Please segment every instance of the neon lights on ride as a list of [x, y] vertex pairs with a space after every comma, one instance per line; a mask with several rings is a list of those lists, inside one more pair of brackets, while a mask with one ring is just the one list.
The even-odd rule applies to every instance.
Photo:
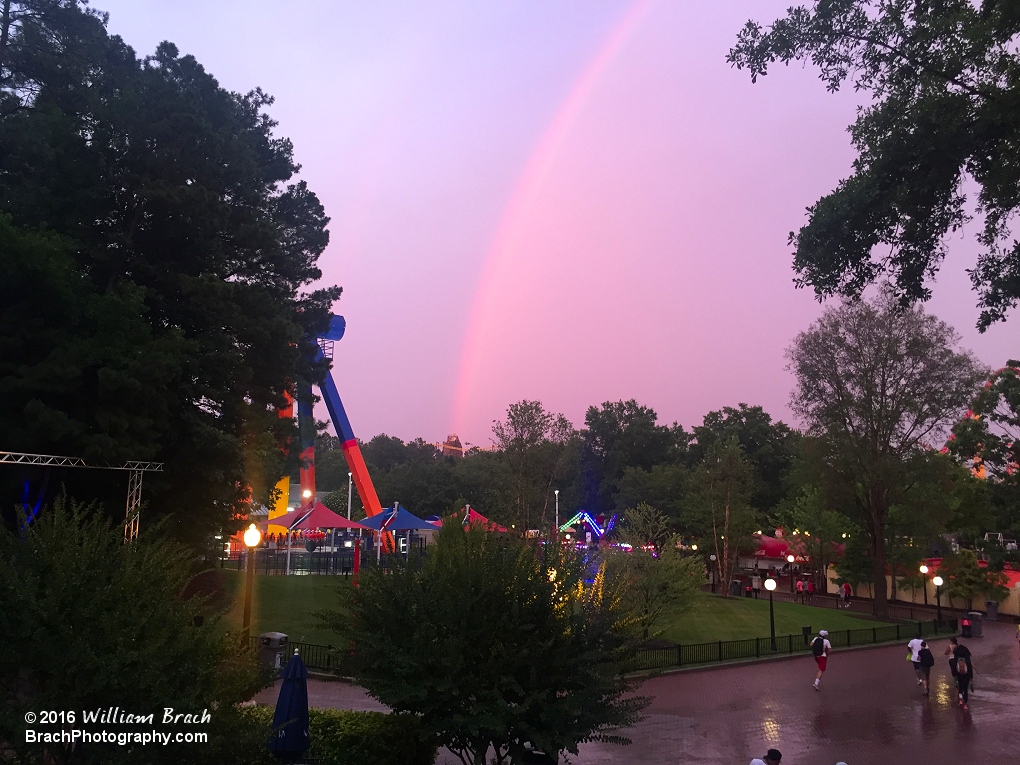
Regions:
[[605, 528], [602, 528], [587, 511], [583, 510], [578, 512], [575, 516], [559, 527], [559, 532], [565, 532], [579, 522], [584, 523], [590, 528], [596, 539], [600, 539], [604, 536], [610, 533], [615, 526], [619, 516], [615, 513], [610, 519]]

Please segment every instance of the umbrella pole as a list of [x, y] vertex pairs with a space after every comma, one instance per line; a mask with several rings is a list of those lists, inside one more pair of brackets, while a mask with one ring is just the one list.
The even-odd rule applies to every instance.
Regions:
[[286, 562], [286, 574], [289, 575], [290, 573], [291, 547], [292, 532], [288, 528], [288, 540]]
[[381, 549], [382, 535], [382, 531], [380, 530], [377, 535], [377, 542], [376, 546], [377, 550], [377, 565], [381, 563]]

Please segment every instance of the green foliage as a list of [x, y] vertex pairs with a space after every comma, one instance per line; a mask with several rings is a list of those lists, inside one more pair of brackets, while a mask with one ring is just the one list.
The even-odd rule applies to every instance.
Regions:
[[798, 495], [785, 503], [782, 512], [784, 524], [788, 529], [798, 529], [803, 533], [788, 539], [798, 552], [808, 555], [820, 579], [815, 584], [824, 592], [824, 577], [830, 564], [837, 560], [837, 545], [845, 544], [848, 536], [858, 529], [847, 520], [845, 515], [830, 509], [826, 503], [824, 493], [817, 487], [809, 484], [803, 487]]
[[874, 566], [869, 543], [864, 534], [853, 534], [848, 538], [843, 554], [835, 564], [835, 568], [839, 583], [849, 582], [855, 588], [862, 584], [868, 584], [870, 588], [874, 586]]
[[[20, 299], [0, 302], [4, 358], [13, 350], [23, 369], [2, 369], [10, 404], [7, 449], [88, 456], [101, 460], [149, 459], [166, 462], [166, 472], [146, 478], [149, 518], [172, 515], [175, 534], [197, 545], [221, 527], [231, 528], [251, 497], [264, 501], [285, 467], [280, 448], [293, 432], [273, 411], [298, 379], [317, 378], [324, 367], [305, 362], [309, 331], [324, 327], [339, 289], [306, 290], [321, 274], [315, 263], [328, 242], [327, 218], [316, 196], [299, 180], [291, 142], [274, 134], [275, 123], [265, 114], [273, 99], [256, 89], [244, 95], [224, 90], [195, 59], [162, 42], [152, 56], [140, 60], [121, 38], [107, 34], [104, 16], [70, 0], [12, 0], [0, 46], [0, 210], [20, 234], [4, 231], [5, 242], [25, 255], [10, 263], [16, 285], [41, 277]], [[78, 495], [122, 501], [123, 484], [85, 470], [65, 477]], [[6, 508], [20, 498], [20, 482], [36, 473], [8, 471], [0, 490]], [[53, 232], [44, 239], [24, 239], [40, 231]], [[37, 262], [27, 256], [47, 250]]]
[[809, 437], [804, 452], [816, 476], [810, 480], [824, 491], [827, 505], [845, 515], [870, 538], [876, 615], [885, 615], [888, 525], [891, 507], [908, 503], [911, 495], [932, 484], [931, 475], [946, 468], [928, 445], [938, 441], [967, 404], [986, 372], [970, 352], [959, 348], [959, 335], [948, 325], [918, 308], [902, 309], [887, 290], [874, 300], [849, 303], [826, 309], [820, 319], [798, 336], [787, 354], [798, 383], [792, 401], [793, 409], [807, 425]]
[[[716, 555], [715, 568], [719, 582], [726, 583], [732, 580], [740, 554], [750, 552], [753, 546], [753, 535], [760, 523], [760, 515], [750, 503], [755, 479], [753, 468], [746, 459], [739, 443], [735, 438], [714, 444], [708, 450], [703, 461], [693, 473], [689, 498], [689, 517], [700, 533], [700, 550]], [[729, 589], [725, 588], [723, 597], [729, 597]]]
[[705, 571], [703, 559], [699, 557], [684, 557], [679, 553], [676, 538], [665, 539], [657, 553], [636, 544], [638, 537], [633, 536], [630, 543], [635, 545], [631, 552], [613, 551], [608, 558], [609, 567], [623, 577], [626, 583], [626, 603], [640, 628], [642, 639], [646, 640], [659, 634], [655, 629], [667, 617], [674, 618], [689, 611], [700, 588], [705, 581]]
[[[109, 525], [95, 506], [84, 507], [60, 498], [19, 536], [0, 528], [0, 624], [4, 625], [5, 639], [0, 642], [0, 737], [24, 763], [47, 757], [52, 762], [67, 762], [72, 753], [61, 746], [45, 749], [24, 745], [24, 713], [46, 709], [82, 710], [118, 706], [133, 713], [162, 715], [165, 706], [189, 713], [210, 709], [213, 728], [222, 721], [225, 730], [232, 725], [231, 706], [248, 698], [265, 683], [253, 655], [240, 652], [215, 624], [195, 626], [194, 617], [202, 612], [202, 602], [180, 596], [191, 575], [192, 559], [183, 549], [150, 531], [128, 546], [123, 543], [121, 528]], [[86, 744], [74, 752], [74, 761], [112, 763], [134, 761], [129, 747]], [[152, 762], [203, 762], [195, 746], [148, 747]]]
[[767, 30], [749, 20], [728, 57], [730, 63], [749, 70], [753, 81], [777, 62], [812, 61], [831, 92], [849, 82], [870, 95], [870, 104], [860, 109], [850, 134], [859, 153], [853, 175], [809, 209], [810, 220], [790, 241], [796, 245], [795, 267], [800, 285], [811, 285], [819, 297], [839, 294], [856, 297], [884, 273], [894, 277], [897, 293], [907, 300], [928, 299], [929, 285], [946, 253], [945, 238], [971, 219], [963, 189], [965, 180], [978, 186], [977, 204], [984, 222], [978, 240], [984, 249], [970, 274], [982, 309], [978, 325], [982, 329], [1003, 319], [1020, 298], [1020, 245], [1010, 233], [1010, 223], [1020, 205], [1020, 170], [1013, 160], [1020, 127], [1020, 112], [1014, 107], [1020, 86], [1020, 61], [1016, 45], [1020, 21], [1014, 2], [959, 0], [920, 2], [915, 0], [816, 0], [811, 8], [793, 7]]
[[959, 458], [967, 462], [976, 470], [983, 471], [994, 481], [1004, 483], [1013, 488], [1020, 487], [1020, 423], [1020, 361], [1008, 360], [1007, 366], [994, 372], [984, 387], [977, 395], [971, 405], [971, 415], [954, 425], [949, 448]]
[[556, 556], [554, 548], [546, 547], [544, 560], [523, 540], [446, 522], [425, 559], [413, 558], [387, 573], [366, 569], [355, 592], [341, 593], [340, 609], [323, 613], [324, 622], [353, 644], [358, 658], [358, 681], [375, 697], [395, 711], [419, 716], [424, 730], [468, 762], [480, 765], [491, 745], [500, 761], [520, 756], [523, 744], [530, 741], [544, 751], [576, 751], [580, 741], [608, 737], [614, 729], [634, 723], [643, 700], [624, 697], [630, 686], [616, 671], [629, 654], [625, 633], [626, 621], [617, 584], [599, 574], [593, 587], [583, 588], [584, 564], [578, 558]]
[[1008, 597], [1007, 578], [1002, 572], [980, 567], [975, 552], [964, 547], [955, 555], [944, 558], [938, 572], [946, 582], [943, 592], [950, 598], [963, 600], [964, 608], [970, 608], [974, 597], [982, 596], [999, 601]]
[[547, 412], [541, 402], [524, 400], [508, 406], [506, 421], [494, 422], [492, 430], [495, 444], [507, 462], [510, 476], [510, 501], [512, 525], [522, 529], [550, 529], [554, 523], [549, 507], [554, 500], [553, 493], [556, 480], [563, 477], [568, 442], [575, 436], [572, 426], [564, 416]]
[[584, 429], [581, 433], [580, 474], [578, 478], [581, 484], [578, 498], [580, 505], [593, 514], [611, 515], [618, 506], [616, 499], [620, 482], [629, 467], [649, 471], [657, 464], [679, 464], [686, 451], [689, 437], [679, 425], [668, 426], [658, 425], [655, 411], [630, 400], [604, 403], [601, 408], [592, 406], [587, 410]]
[[[420, 721], [412, 715], [383, 714], [378, 712], [319, 709], [311, 708], [309, 712], [309, 731], [311, 742], [307, 757], [323, 765], [432, 765], [436, 756], [436, 747], [423, 732]], [[270, 706], [241, 707], [241, 714], [249, 724], [248, 735], [261, 745], [260, 759], [252, 761], [253, 765], [278, 762], [275, 757], [269, 755], [267, 743], [271, 729], [274, 711]]]
[[690, 448], [690, 457], [692, 464], [702, 460], [715, 445], [734, 439], [739, 443], [747, 459], [755, 469], [756, 479], [750, 501], [755, 508], [769, 514], [786, 495], [788, 474], [797, 451], [798, 433], [779, 421], [773, 422], [770, 415], [760, 406], [749, 406], [741, 402], [737, 408], [728, 407], [706, 414], [702, 425], [692, 428], [693, 443]]
[[692, 530], [684, 517], [685, 502], [690, 478], [690, 471], [682, 465], [664, 463], [652, 466], [648, 471], [638, 467], [627, 467], [618, 483], [617, 506], [619, 511], [645, 503], [661, 509], [675, 526], [679, 526], [685, 533], [690, 534]]
[[619, 539], [623, 542], [637, 548], [651, 547], [653, 552], [661, 551], [671, 540], [669, 519], [654, 507], [646, 503], [640, 503], [635, 507], [631, 508], [626, 511], [617, 527]]

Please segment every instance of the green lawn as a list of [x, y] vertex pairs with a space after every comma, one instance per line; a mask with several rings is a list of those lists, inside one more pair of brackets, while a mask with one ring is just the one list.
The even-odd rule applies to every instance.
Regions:
[[[317, 575], [291, 576], [256, 576], [254, 580], [253, 599], [252, 634], [270, 631], [286, 632], [292, 641], [326, 645], [336, 644], [336, 635], [319, 627], [313, 613], [321, 608], [334, 606], [337, 587], [351, 586], [349, 578]], [[691, 611], [664, 620], [657, 628], [663, 630], [656, 638], [684, 644], [769, 636], [769, 609], [767, 599], [755, 600], [742, 597], [728, 599], [700, 592]], [[886, 625], [881, 622], [863, 619], [832, 609], [775, 602], [776, 634], [801, 634], [802, 626], [810, 626], [814, 632], [824, 628], [830, 631]], [[225, 618], [228, 629], [240, 629], [243, 610], [243, 572], [222, 570], [225, 601], [232, 603]]]
[[[663, 631], [657, 638], [684, 644], [766, 637], [770, 634], [768, 598], [757, 600], [743, 597], [726, 598], [706, 593], [699, 593], [692, 611], [666, 619], [657, 627]], [[887, 623], [858, 618], [834, 609], [775, 602], [776, 635], [801, 634], [802, 627], [810, 626], [814, 633], [823, 628], [829, 631], [883, 626]]]
[[[256, 635], [270, 630], [286, 633], [292, 641], [326, 645], [337, 644], [337, 639], [334, 634], [317, 626], [317, 619], [312, 615], [316, 610], [335, 606], [337, 587], [349, 586], [349, 577], [320, 575], [260, 576], [256, 574], [253, 585], [252, 634]], [[244, 573], [223, 569], [224, 588], [233, 605], [226, 615], [228, 629], [239, 630], [242, 625]]]

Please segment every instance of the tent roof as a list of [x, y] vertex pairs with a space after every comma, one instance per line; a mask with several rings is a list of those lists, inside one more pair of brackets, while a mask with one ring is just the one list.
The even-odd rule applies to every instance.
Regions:
[[[506, 528], [492, 521], [479, 513], [469, 506], [466, 507], [468, 511], [466, 516], [461, 516], [461, 521], [463, 525], [481, 525], [486, 531], [507, 532]], [[444, 521], [440, 518], [432, 523], [436, 526], [442, 526]]]
[[363, 524], [349, 520], [331, 510], [321, 503], [316, 503], [313, 508], [305, 507], [295, 511], [296, 518], [290, 523], [289, 530], [333, 529], [337, 528], [346, 529], [362, 529], [366, 528]]
[[362, 522], [364, 527], [376, 530], [395, 531], [420, 530], [435, 530], [436, 526], [415, 516], [398, 504], [396, 512], [393, 508], [386, 508], [380, 513], [366, 519]]

